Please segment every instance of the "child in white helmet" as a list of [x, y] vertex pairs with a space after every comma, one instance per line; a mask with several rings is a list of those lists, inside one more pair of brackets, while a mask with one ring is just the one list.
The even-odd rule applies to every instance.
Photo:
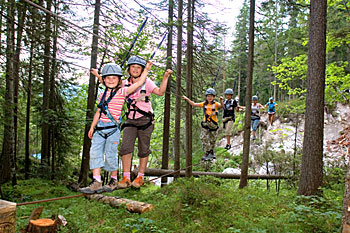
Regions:
[[[90, 169], [92, 169], [93, 179], [91, 183], [86, 187], [80, 189], [81, 192], [87, 194], [100, 193], [104, 191], [112, 192], [117, 186], [117, 177], [118, 159], [117, 152], [120, 136], [120, 123], [122, 107], [126, 97], [143, 85], [152, 66], [152, 62], [148, 62], [139, 80], [129, 87], [122, 87], [122, 71], [119, 65], [109, 63], [104, 66], [102, 70], [102, 82], [107, 88], [105, 92], [100, 94], [99, 99], [99, 107], [94, 116], [90, 129], [87, 136], [92, 139], [90, 151]], [[108, 184], [102, 187], [101, 176], [101, 167], [104, 167], [105, 170], [111, 172], [111, 178]]]
[[[216, 91], [212, 88], [210, 88], [205, 91], [206, 101], [199, 103], [195, 103], [187, 97], [183, 96], [182, 98], [188, 102], [191, 106], [195, 107], [199, 107], [203, 108], [204, 116], [204, 121], [201, 123], [202, 127], [200, 136], [205, 153], [202, 158], [202, 160], [211, 160], [216, 158], [214, 151], [217, 135], [218, 124], [218, 120], [217, 116], [218, 114], [218, 110], [222, 108], [222, 105], [214, 100], [216, 95]], [[220, 97], [220, 102], [222, 102], [224, 98]]]
[[[126, 100], [128, 111], [126, 115], [127, 119], [121, 128], [124, 128], [122, 142], [119, 151], [122, 159], [123, 173], [123, 178], [117, 185], [117, 189], [124, 189], [129, 187], [140, 188], [144, 183], [143, 179], [145, 170], [146, 170], [149, 156], [151, 154], [150, 145], [151, 136], [154, 128], [154, 118], [152, 106], [150, 99], [151, 94], [162, 96], [165, 92], [168, 80], [173, 70], [168, 69], [165, 73], [160, 87], [157, 87], [155, 83], [150, 79], [147, 78], [142, 86], [126, 96]], [[138, 81], [146, 66], [146, 62], [143, 58], [136, 56], [132, 56], [128, 59], [127, 66], [127, 72], [129, 75], [128, 79], [123, 81], [123, 86], [128, 86], [132, 85]], [[137, 137], [138, 141], [139, 173], [132, 183], [130, 177], [130, 173], [132, 157], [132, 153], [134, 150], [136, 139]], [[93, 74], [98, 77], [100, 81], [102, 80], [95, 70]]]
[[225, 133], [227, 142], [225, 149], [230, 150], [231, 146], [230, 140], [232, 133], [233, 124], [235, 120], [235, 110], [239, 112], [238, 105], [238, 104], [234, 98], [233, 100], [233, 91], [231, 88], [227, 88], [224, 93], [226, 98], [221, 104], [223, 107], [223, 128], [225, 129]]
[[276, 112], [275, 107], [279, 105], [275, 102], [274, 101], [273, 97], [270, 97], [269, 100], [265, 106], [266, 107], [268, 107], [268, 119], [271, 126], [273, 125], [274, 118], [275, 112]]

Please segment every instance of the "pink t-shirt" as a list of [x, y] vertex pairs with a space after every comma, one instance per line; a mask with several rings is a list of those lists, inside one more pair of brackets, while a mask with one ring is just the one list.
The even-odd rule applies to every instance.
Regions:
[[[108, 104], [108, 108], [111, 114], [114, 118], [115, 120], [119, 121], [119, 119], [121, 115], [122, 108], [125, 100], [127, 87], [121, 87], [117, 92]], [[103, 122], [111, 122], [111, 121], [105, 114], [101, 113], [101, 115], [100, 120]], [[105, 100], [107, 101], [110, 94], [110, 91], [108, 91], [106, 95]], [[103, 95], [103, 93], [99, 94], [98, 103], [100, 103], [100, 101]]]
[[[137, 101], [138, 98], [141, 97], [141, 93], [140, 92], [142, 88], [142, 86], [139, 88], [133, 93], [129, 95], [129, 98], [136, 100], [136, 106], [143, 111], [153, 113], [153, 111], [151, 101], [146, 102], [144, 101]], [[156, 85], [151, 79], [147, 78], [145, 82], [145, 89], [146, 91], [145, 96], [150, 96], [150, 95], [157, 86]], [[135, 118], [136, 119], [142, 117], [143, 115], [137, 112], [136, 111]], [[128, 117], [129, 119], [133, 119], [134, 111], [131, 111]], [[124, 80], [123, 82], [123, 86], [129, 82], [130, 85], [133, 85], [128, 80]]]

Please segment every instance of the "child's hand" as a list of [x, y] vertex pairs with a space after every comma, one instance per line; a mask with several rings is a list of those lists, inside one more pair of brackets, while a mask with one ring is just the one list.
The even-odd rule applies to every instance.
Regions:
[[167, 69], [164, 75], [165, 78], [167, 78], [172, 74], [172, 70], [171, 69]]
[[188, 98], [186, 96], [182, 96], [182, 99], [187, 100]]
[[94, 128], [90, 128], [90, 129], [88, 133], [88, 136], [91, 140], [94, 132]]
[[223, 101], [224, 98], [221, 96], [220, 97], [220, 102]]
[[153, 64], [152, 61], [148, 61], [146, 65], [145, 70], [150, 71]]
[[98, 70], [93, 68], [91, 69], [91, 73], [97, 77], [100, 76], [98, 74]]

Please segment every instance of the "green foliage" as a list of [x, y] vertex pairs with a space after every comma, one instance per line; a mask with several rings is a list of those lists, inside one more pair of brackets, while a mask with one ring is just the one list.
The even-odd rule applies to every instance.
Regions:
[[[17, 229], [23, 229], [27, 223], [27, 218], [33, 209], [39, 206], [44, 206], [42, 217], [49, 217], [53, 214], [62, 214], [67, 220], [69, 225], [60, 228], [59, 232], [180, 232], [339, 232], [342, 204], [343, 188], [323, 188], [323, 197], [297, 197], [295, 189], [288, 189], [284, 182], [278, 195], [271, 188], [269, 192], [265, 188], [265, 181], [251, 181], [250, 186], [244, 189], [237, 189], [238, 181], [220, 179], [212, 177], [188, 178], [182, 178], [161, 189], [149, 185], [140, 190], [120, 190], [107, 195], [114, 195], [135, 200], [151, 203], [155, 206], [154, 210], [141, 215], [128, 213], [123, 207], [117, 209], [102, 203], [88, 200], [82, 197], [49, 202], [40, 204], [21, 206], [17, 207]], [[76, 194], [58, 183], [39, 179], [32, 179], [27, 181], [19, 181], [19, 185], [13, 188], [8, 185], [2, 187], [7, 200], [19, 203], [23, 202]]]
[[280, 103], [276, 110], [279, 116], [283, 118], [288, 116], [290, 114], [304, 114], [305, 112], [305, 99], [303, 98], [297, 98], [299, 99], [295, 99], [288, 101]]

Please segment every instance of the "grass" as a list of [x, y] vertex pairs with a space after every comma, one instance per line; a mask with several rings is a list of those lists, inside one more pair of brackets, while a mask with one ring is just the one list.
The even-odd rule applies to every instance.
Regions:
[[[65, 227], [61, 227], [59, 232], [211, 232], [335, 232], [339, 232], [341, 220], [343, 187], [339, 184], [336, 188], [323, 190], [323, 197], [297, 197], [295, 189], [288, 189], [284, 184], [279, 194], [272, 190], [266, 190], [264, 181], [250, 181], [248, 187], [244, 189], [237, 189], [238, 181], [232, 180], [226, 180], [210, 177], [202, 177], [200, 178], [180, 179], [161, 189], [150, 185], [138, 190], [121, 190], [108, 194], [154, 204], [155, 209], [142, 215], [129, 213], [125, 208], [117, 209], [95, 201], [90, 201], [82, 197], [32, 205], [21, 206], [17, 207], [17, 231], [26, 227], [28, 217], [33, 209], [40, 206], [44, 206], [44, 211], [41, 217], [49, 217], [53, 214], [62, 214], [67, 220], [69, 224]], [[3, 186], [3, 190], [8, 200], [18, 203], [22, 202], [76, 194], [58, 183], [39, 179], [32, 179], [25, 181], [20, 181], [16, 187]]]

